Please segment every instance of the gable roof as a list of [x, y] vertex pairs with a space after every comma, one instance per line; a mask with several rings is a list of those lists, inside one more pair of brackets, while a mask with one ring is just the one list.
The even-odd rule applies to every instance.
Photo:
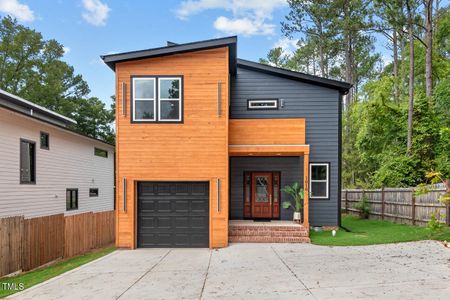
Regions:
[[325, 78], [304, 73], [293, 71], [286, 69], [271, 66], [242, 59], [238, 59], [237, 62], [238, 67], [239, 67], [251, 70], [285, 78], [294, 80], [298, 80], [304, 82], [326, 87], [333, 89], [339, 90], [341, 93], [346, 94], [352, 86], [351, 84], [346, 82], [335, 80]]
[[231, 37], [220, 38], [182, 44], [176, 44], [168, 41], [168, 46], [143, 50], [119, 53], [118, 54], [102, 55], [101, 58], [114, 72], [116, 63], [127, 61], [170, 55], [202, 50], [224, 47], [229, 47], [229, 66], [231, 75], [236, 73], [237, 45], [237, 36], [229, 36]]

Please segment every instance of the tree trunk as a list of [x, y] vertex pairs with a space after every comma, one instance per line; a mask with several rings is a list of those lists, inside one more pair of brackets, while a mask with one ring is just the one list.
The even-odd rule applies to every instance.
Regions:
[[412, 145], [413, 118], [414, 96], [414, 49], [413, 22], [413, 18], [411, 4], [406, 0], [408, 15], [408, 23], [409, 45], [410, 49], [409, 58], [410, 62], [409, 63], [409, 91], [408, 114], [408, 122], [407, 143], [407, 153], [410, 153]]
[[393, 66], [394, 86], [394, 101], [399, 104], [399, 89], [398, 70], [398, 42], [397, 31], [394, 27], [393, 34]]
[[320, 41], [319, 48], [319, 60], [321, 72], [321, 76], [324, 77], [326, 77], [325, 72], [324, 59], [324, 55], [323, 46], [321, 42]]
[[[352, 83], [352, 73], [351, 52], [350, 54], [351, 50], [350, 34], [347, 32], [345, 35], [345, 78], [346, 82], [353, 84]], [[346, 99], [346, 104], [347, 108], [352, 104], [353, 98], [353, 89], [351, 88], [348, 93]]]
[[432, 22], [433, 10], [433, 0], [425, 0], [425, 11], [426, 15], [425, 18], [426, 26], [425, 24], [426, 30], [426, 64], [425, 68], [426, 86], [426, 96], [431, 97], [433, 92], [433, 88], [432, 83], [433, 85], [432, 70], [432, 58], [433, 42], [432, 38], [433, 32]]

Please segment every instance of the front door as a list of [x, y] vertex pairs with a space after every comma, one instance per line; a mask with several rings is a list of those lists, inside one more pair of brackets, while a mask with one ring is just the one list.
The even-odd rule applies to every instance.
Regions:
[[273, 213], [272, 212], [273, 190], [272, 179], [273, 181], [273, 174], [269, 172], [256, 172], [252, 174], [252, 218], [272, 218]]

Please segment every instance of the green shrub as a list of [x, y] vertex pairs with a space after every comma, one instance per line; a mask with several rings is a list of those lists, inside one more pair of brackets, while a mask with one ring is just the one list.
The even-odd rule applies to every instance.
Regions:
[[354, 208], [358, 210], [361, 218], [366, 219], [369, 217], [370, 209], [370, 207], [367, 196], [365, 195], [363, 195], [363, 196], [359, 202], [355, 204]]
[[439, 212], [437, 213], [433, 212], [431, 215], [431, 217], [427, 224], [427, 228], [433, 231], [443, 230], [443, 224], [439, 221], [440, 217], [440, 213]]

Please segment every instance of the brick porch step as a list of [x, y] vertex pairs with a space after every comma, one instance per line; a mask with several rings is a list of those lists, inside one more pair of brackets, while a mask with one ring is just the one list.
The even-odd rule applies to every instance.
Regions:
[[285, 222], [281, 221], [276, 222], [258, 223], [250, 221], [231, 221], [229, 225], [229, 242], [244, 242], [267, 243], [310, 243], [309, 234], [309, 230], [301, 225], [290, 222]]
[[236, 242], [258, 243], [310, 243], [310, 238], [308, 237], [279, 237], [271, 236], [273, 237], [267, 236], [229, 236], [229, 242], [233, 242], [238, 243]]

